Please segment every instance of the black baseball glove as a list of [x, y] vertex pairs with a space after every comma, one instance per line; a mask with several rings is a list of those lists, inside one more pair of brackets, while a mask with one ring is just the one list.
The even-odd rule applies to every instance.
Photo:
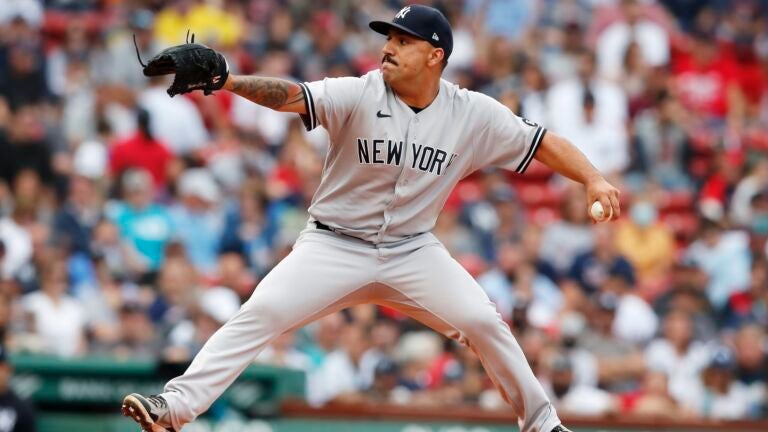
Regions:
[[166, 91], [171, 97], [196, 90], [203, 90], [205, 95], [209, 95], [215, 90], [221, 89], [225, 83], [229, 74], [229, 68], [224, 56], [209, 47], [194, 42], [194, 34], [191, 41], [184, 44], [167, 48], [155, 56], [145, 65], [139, 56], [139, 61], [143, 67], [143, 73], [147, 77], [171, 74], [175, 74], [174, 81]]

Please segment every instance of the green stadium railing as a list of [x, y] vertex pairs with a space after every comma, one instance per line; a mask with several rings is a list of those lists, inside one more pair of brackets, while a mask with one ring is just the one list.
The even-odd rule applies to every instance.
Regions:
[[[69, 430], [114, 432], [114, 427], [108, 425], [120, 424], [118, 414], [123, 396], [129, 393], [155, 394], [161, 392], [165, 381], [184, 372], [187, 365], [166, 364], [150, 361], [92, 357], [73, 359], [66, 359], [26, 355], [13, 355], [10, 360], [16, 370], [10, 384], [21, 397], [32, 401], [36, 407], [41, 423], [40, 432]], [[265, 365], [251, 365], [210, 409], [211, 416], [215, 418], [233, 417], [254, 418], [277, 416], [281, 401], [287, 398], [302, 399], [305, 392], [305, 378], [303, 372]], [[93, 424], [84, 428], [62, 428], [61, 425], [71, 421]], [[73, 413], [78, 413], [74, 418], [68, 417]]]

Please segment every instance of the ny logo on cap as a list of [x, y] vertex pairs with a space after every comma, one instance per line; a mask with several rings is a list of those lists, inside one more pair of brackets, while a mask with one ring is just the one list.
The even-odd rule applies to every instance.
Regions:
[[406, 15], [411, 9], [411, 7], [409, 6], [407, 6], [403, 8], [395, 15], [395, 19], [404, 19]]

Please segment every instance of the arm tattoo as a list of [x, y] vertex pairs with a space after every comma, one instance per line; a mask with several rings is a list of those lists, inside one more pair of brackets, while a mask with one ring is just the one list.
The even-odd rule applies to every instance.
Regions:
[[286, 105], [290, 105], [304, 100], [303, 92], [300, 91], [289, 100], [291, 88], [294, 84], [285, 80], [274, 78], [267, 78], [251, 76], [239, 77], [233, 84], [232, 91], [237, 94], [261, 105], [274, 109], [278, 109]]

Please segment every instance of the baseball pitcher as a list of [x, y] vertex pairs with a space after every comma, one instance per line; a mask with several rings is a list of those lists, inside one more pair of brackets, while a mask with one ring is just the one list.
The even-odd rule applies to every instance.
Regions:
[[237, 314], [207, 341], [186, 372], [167, 384], [162, 395], [126, 395], [121, 412], [139, 423], [144, 431], [177, 431], [206, 411], [267, 344], [280, 335], [330, 313], [364, 302], [392, 307], [473, 349], [501, 394], [514, 409], [522, 432], [567, 432], [529, 366], [518, 343], [481, 287], [450, 255], [430, 230], [451, 191], [459, 180], [482, 167], [495, 166], [523, 173], [534, 158], [586, 187], [585, 211], [596, 201], [601, 203], [608, 220], [620, 217], [619, 194], [570, 142], [521, 117], [490, 97], [461, 88], [440, 78], [453, 46], [450, 24], [437, 9], [413, 4], [400, 10], [391, 22], [373, 21], [370, 28], [386, 36], [379, 69], [358, 77], [330, 78], [315, 82], [297, 83], [275, 78], [230, 75], [225, 58], [204, 45], [189, 43], [161, 51], [144, 69], [145, 75], [176, 74], [169, 95], [196, 90], [211, 92], [222, 88], [274, 110], [299, 114], [308, 130], [321, 125], [329, 132], [331, 144], [325, 160], [321, 182], [309, 209], [310, 218], [289, 255], [266, 276]]

